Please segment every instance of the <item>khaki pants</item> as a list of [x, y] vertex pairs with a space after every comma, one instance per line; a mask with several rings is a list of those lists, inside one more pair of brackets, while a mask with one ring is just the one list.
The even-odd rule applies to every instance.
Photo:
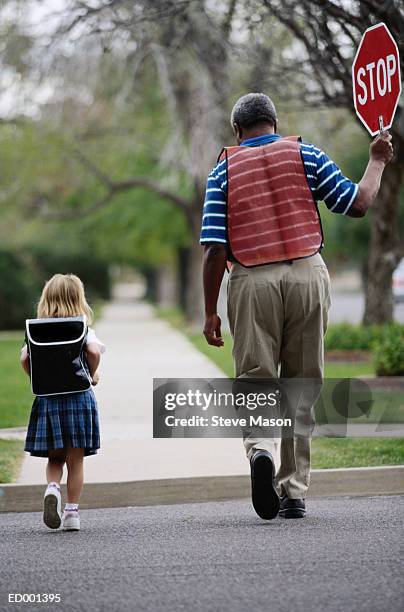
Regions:
[[[330, 302], [330, 283], [327, 269], [320, 253], [309, 258], [297, 260], [290, 264], [281, 263], [249, 268], [234, 263], [230, 274], [228, 288], [228, 314], [231, 332], [234, 340], [233, 352], [236, 378], [306, 378], [321, 379], [323, 375], [324, 359], [324, 344], [323, 340], [327, 325]], [[267, 450], [276, 458], [280, 449], [280, 463], [277, 473], [277, 482], [280, 495], [286, 495], [290, 498], [305, 498], [310, 478], [310, 436], [286, 438], [280, 440], [261, 437], [255, 428], [253, 438], [250, 432], [244, 432], [244, 443], [248, 458], [256, 448]]]

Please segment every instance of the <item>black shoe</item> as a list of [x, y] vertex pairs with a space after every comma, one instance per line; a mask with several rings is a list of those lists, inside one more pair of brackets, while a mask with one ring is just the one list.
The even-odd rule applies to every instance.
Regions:
[[279, 497], [276, 490], [275, 483], [275, 467], [273, 459], [270, 453], [264, 450], [256, 450], [252, 456], [250, 461], [251, 471], [252, 497], [253, 508], [261, 519], [270, 520], [276, 517], [279, 511]]
[[289, 519], [304, 518], [306, 514], [305, 501], [304, 499], [289, 499], [286, 495], [280, 498], [280, 505], [279, 516], [283, 518]]

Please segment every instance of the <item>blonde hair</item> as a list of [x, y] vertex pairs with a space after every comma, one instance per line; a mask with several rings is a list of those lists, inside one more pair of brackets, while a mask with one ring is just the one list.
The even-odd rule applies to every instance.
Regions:
[[47, 281], [38, 304], [37, 311], [37, 318], [44, 318], [67, 317], [86, 315], [88, 324], [91, 324], [93, 317], [93, 312], [86, 299], [83, 284], [78, 276], [71, 274], [55, 274], [52, 278]]

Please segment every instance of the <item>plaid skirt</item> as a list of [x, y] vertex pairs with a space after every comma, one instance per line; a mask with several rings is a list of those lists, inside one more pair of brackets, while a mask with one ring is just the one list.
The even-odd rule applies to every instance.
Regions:
[[25, 444], [25, 450], [34, 456], [47, 457], [50, 450], [62, 449], [71, 447], [76, 448], [84, 448], [84, 455], [96, 454], [100, 444], [99, 422], [97, 405], [93, 389], [82, 392], [42, 397], [36, 397], [33, 404]]

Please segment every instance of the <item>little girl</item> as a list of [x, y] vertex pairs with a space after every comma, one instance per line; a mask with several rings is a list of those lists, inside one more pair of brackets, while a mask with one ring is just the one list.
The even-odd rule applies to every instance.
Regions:
[[[25, 450], [33, 456], [48, 457], [46, 476], [48, 485], [44, 497], [44, 510], [43, 519], [48, 528], [57, 529], [62, 523], [65, 530], [80, 530], [80, 522], [78, 506], [83, 486], [83, 456], [96, 454], [100, 446], [98, 412], [94, 394], [91, 388], [82, 392], [36, 397], [33, 404], [26, 439]], [[92, 322], [92, 311], [86, 300], [82, 282], [77, 276], [70, 274], [55, 274], [45, 285], [37, 309], [37, 318], [72, 317], [86, 315], [88, 324]], [[88, 328], [85, 353], [92, 384], [96, 385], [99, 381], [98, 366], [105, 347], [97, 338], [93, 329]], [[67, 467], [67, 502], [62, 518], [60, 486], [65, 462]], [[30, 366], [27, 345], [21, 351], [21, 364], [26, 373], [30, 375]]]

